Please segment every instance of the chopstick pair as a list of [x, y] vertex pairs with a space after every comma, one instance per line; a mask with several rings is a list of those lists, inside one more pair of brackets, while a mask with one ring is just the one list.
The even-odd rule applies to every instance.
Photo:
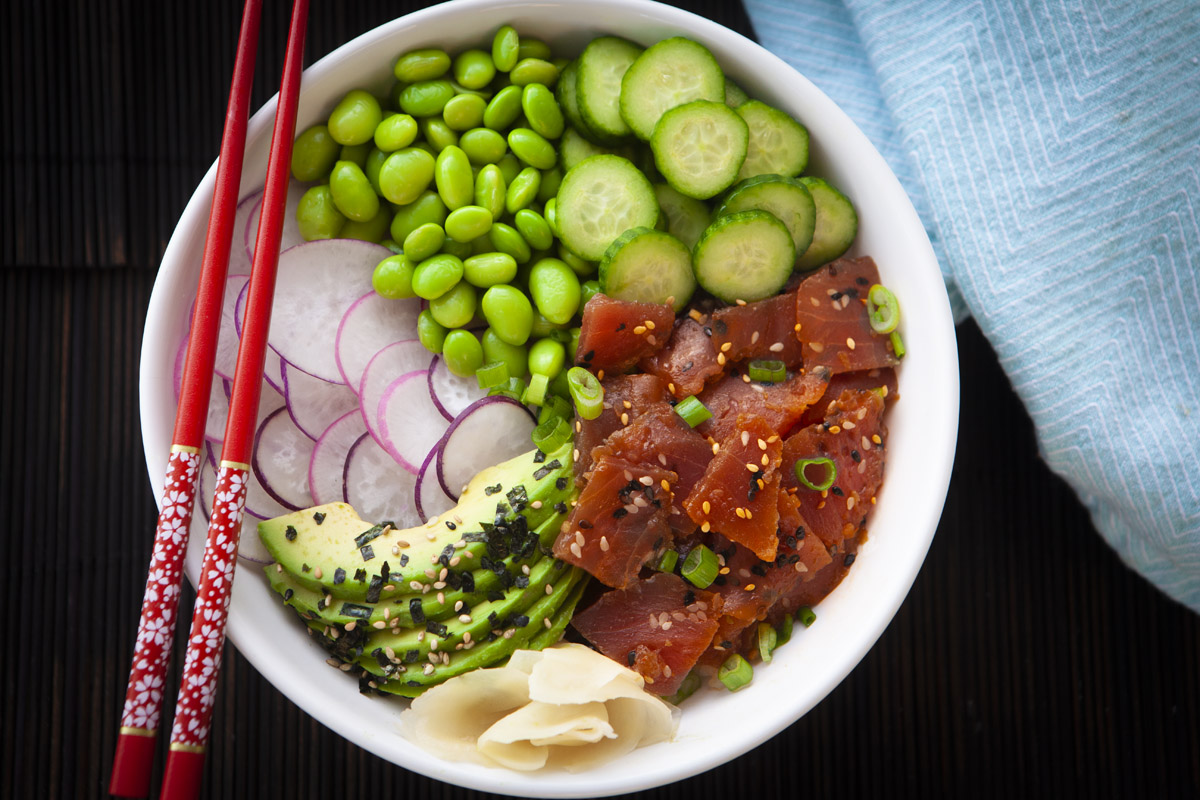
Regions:
[[[183, 564], [197, 486], [228, 263], [240, 183], [262, 0], [246, 0], [242, 21], [189, 344], [158, 523], [109, 791], [116, 796], [139, 797], [147, 796], [162, 705], [167, 667], [174, 632]], [[262, 379], [283, 224], [308, 12], [308, 0], [294, 0], [243, 326], [201, 572], [161, 794], [167, 800], [198, 797], [225, 635], [226, 621], [243, 515], [250, 456]]]

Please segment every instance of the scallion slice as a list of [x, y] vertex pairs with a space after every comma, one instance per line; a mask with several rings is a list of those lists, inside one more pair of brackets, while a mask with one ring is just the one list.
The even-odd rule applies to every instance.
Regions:
[[774, 649], [778, 646], [778, 633], [772, 625], [766, 622], [760, 622], [757, 629], [759, 654], [764, 663], [768, 663], [771, 661]]
[[713, 583], [719, 573], [719, 564], [716, 554], [705, 545], [699, 545], [690, 551], [684, 560], [681, 570], [682, 576], [698, 588], [704, 589]]
[[785, 615], [781, 621], [778, 633], [777, 646], [781, 646], [789, 641], [793, 633], [794, 619], [791, 615]]
[[664, 551], [657, 565], [657, 569], [662, 572], [673, 572], [678, 562], [678, 551], [671, 549]]
[[748, 367], [748, 374], [751, 380], [756, 382], [777, 383], [783, 382], [787, 376], [785, 364], [779, 360], [760, 360], [751, 360]]
[[561, 416], [551, 416], [535, 428], [532, 434], [533, 444], [540, 450], [548, 453], [554, 451], [571, 439], [572, 435], [569, 422]]
[[895, 330], [900, 320], [900, 308], [898, 300], [892, 292], [881, 284], [875, 284], [869, 289], [867, 301], [868, 318], [873, 331], [879, 334], [889, 334]]
[[521, 398], [521, 402], [527, 405], [542, 405], [545, 401], [549, 380], [547, 376], [542, 374], [531, 375], [529, 384]]
[[[837, 476], [836, 464], [829, 457], [805, 458], [797, 460], [794, 467], [794, 472], [798, 481], [807, 488], [816, 491], [825, 491], [831, 488]], [[807, 472], [811, 468], [824, 469], [824, 479], [818, 483], [809, 478]]]
[[811, 626], [816, 620], [816, 613], [809, 607], [806, 606], [799, 609], [796, 614], [797, 620], [803, 624], [806, 628]]
[[479, 388], [484, 389], [491, 389], [507, 382], [509, 378], [507, 365], [504, 362], [498, 361], [489, 363], [480, 367], [476, 372], [476, 376]]
[[751, 683], [753, 676], [753, 668], [745, 658], [738, 654], [732, 654], [721, 666], [718, 671], [718, 677], [725, 686], [731, 691], [736, 691]]
[[712, 417], [711, 411], [700, 401], [694, 396], [690, 396], [677, 404], [674, 409], [677, 414], [691, 427], [693, 428]]
[[526, 389], [526, 385], [523, 379], [510, 377], [502, 384], [493, 387], [488, 390], [488, 396], [506, 396], [518, 401], [522, 400]]
[[560, 418], [569, 421], [573, 413], [573, 409], [568, 401], [562, 397], [552, 394], [545, 399], [538, 416], [538, 423], [539, 425], [553, 418]]
[[567, 373], [568, 387], [578, 415], [585, 420], [593, 420], [600, 416], [603, 410], [604, 389], [601, 383], [590, 371], [583, 367], [572, 367]]
[[890, 337], [894, 353], [898, 359], [902, 359], [906, 353], [906, 349], [900, 336], [898, 331], [892, 331]]
[[676, 693], [663, 699], [674, 705], [677, 705], [692, 695], [702, 685], [702, 680], [699, 674], [693, 670], [686, 676], [680, 685]]

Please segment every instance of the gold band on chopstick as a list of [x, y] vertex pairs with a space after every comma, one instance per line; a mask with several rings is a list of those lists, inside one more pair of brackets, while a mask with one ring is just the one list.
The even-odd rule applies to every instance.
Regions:
[[237, 469], [246, 472], [250, 472], [250, 465], [245, 463], [223, 460], [219, 462], [220, 469]]
[[177, 743], [172, 742], [169, 747], [171, 751], [203, 754], [206, 748], [202, 745], [196, 745]]
[[121, 726], [119, 733], [122, 735], [128, 735], [151, 738], [155, 737], [158, 733], [154, 730], [138, 727]]
[[178, 444], [173, 444], [170, 449], [170, 453], [179, 453], [198, 454], [200, 448], [196, 447]]

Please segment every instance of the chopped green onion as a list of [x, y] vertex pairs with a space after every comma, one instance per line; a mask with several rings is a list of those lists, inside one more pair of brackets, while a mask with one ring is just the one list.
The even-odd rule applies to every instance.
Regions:
[[567, 374], [569, 391], [575, 405], [576, 411], [580, 417], [586, 420], [593, 420], [600, 416], [603, 410], [604, 388], [596, 377], [588, 370], [582, 367], [572, 367]]
[[573, 410], [569, 402], [563, 398], [559, 396], [551, 394], [545, 400], [539, 412], [538, 421], [539, 425], [553, 418], [560, 418], [569, 421], [573, 414]]
[[711, 411], [700, 401], [694, 396], [690, 396], [677, 404], [674, 409], [677, 414], [691, 427], [693, 428], [712, 417]]
[[902, 359], [906, 355], [906, 350], [898, 331], [891, 331], [891, 341], [894, 353], [898, 359]]
[[806, 606], [799, 609], [795, 617], [807, 628], [812, 626], [816, 619], [816, 613], [809, 607]]
[[540, 374], [531, 375], [530, 381], [520, 401], [527, 405], [542, 405], [545, 400], [549, 379], [546, 375]]
[[693, 670], [686, 676], [680, 685], [676, 693], [663, 699], [674, 705], [677, 705], [695, 693], [696, 690], [700, 688], [702, 681], [698, 673]]
[[[566, 369], [559, 371], [557, 375], [551, 379], [549, 387], [549, 392], [556, 397], [562, 398], [565, 400], [570, 400], [569, 387], [569, 383]], [[569, 415], [574, 413], [572, 409]]]
[[526, 383], [520, 378], [511, 377], [504, 383], [488, 389], [488, 396], [506, 396], [518, 401], [521, 401], [526, 389]]
[[491, 389], [507, 382], [509, 378], [507, 365], [503, 362], [497, 361], [481, 366], [476, 372], [476, 376], [479, 388], [484, 389]]
[[533, 444], [540, 450], [547, 453], [555, 451], [572, 438], [570, 423], [561, 416], [551, 416], [535, 428], [532, 434]]
[[719, 573], [719, 564], [716, 554], [705, 545], [698, 545], [689, 552], [684, 561], [681, 571], [682, 576], [698, 588], [704, 589], [713, 583]]
[[791, 615], [785, 615], [780, 624], [778, 635], [777, 646], [781, 646], [789, 641], [793, 633], [794, 619]]
[[757, 629], [759, 654], [764, 663], [768, 663], [771, 661], [773, 652], [778, 645], [778, 634], [774, 627], [766, 622], [760, 622]]
[[664, 551], [657, 565], [657, 569], [662, 572], [673, 572], [678, 562], [678, 551], [671, 549]]
[[745, 658], [738, 654], [732, 654], [721, 666], [718, 671], [718, 677], [725, 686], [731, 691], [737, 691], [750, 683], [753, 677], [753, 668]]
[[770, 383], [779, 383], [786, 380], [786, 367], [783, 361], [777, 360], [752, 360], [748, 366], [748, 375], [752, 381]]
[[867, 308], [869, 321], [873, 331], [879, 334], [889, 334], [895, 330], [900, 320], [900, 307], [896, 296], [888, 289], [880, 284], [875, 284], [869, 290], [867, 300]]
[[[835, 463], [828, 457], [820, 458], [806, 458], [797, 460], [794, 467], [794, 471], [797, 479], [803, 486], [815, 491], [825, 491], [831, 488], [837, 476], [837, 469]], [[809, 467], [819, 467], [825, 469], [824, 478], [820, 483], [815, 483], [807, 476], [806, 471]]]

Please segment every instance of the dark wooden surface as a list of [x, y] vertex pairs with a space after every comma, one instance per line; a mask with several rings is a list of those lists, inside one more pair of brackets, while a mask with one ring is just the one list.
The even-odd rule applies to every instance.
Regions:
[[[217, 152], [240, 10], [234, 2], [88, 2], [8, 3], [0, 14], [3, 167], [0, 171], [0, 376], [0, 505], [9, 521], [3, 539], [3, 604], [11, 633], [0, 667], [0, 798], [99, 797], [106, 789], [155, 517], [140, 444], [136, 381], [142, 325], [159, 258], [186, 200]], [[638, 796], [663, 798], [828, 796], [1181, 797], [1200, 797], [1200, 618], [1167, 600], [1122, 564], [1097, 536], [1077, 499], [1038, 459], [1032, 426], [976, 327], [969, 323], [958, 329], [962, 371], [962, 413], [958, 456], [946, 509], [926, 564], [894, 622], [860, 665], [822, 704], [769, 743], [705, 775]], [[347, 743], [300, 712], [231, 650], [222, 677], [204, 791], [212, 798], [483, 797], [414, 775]], [[416, 4], [392, 0], [315, 0], [306, 62]], [[253, 106], [261, 104], [278, 84], [288, 4], [267, 0]], [[712, 0], [684, 5], [749, 34], [739, 5]], [[179, 648], [167, 686], [178, 686]]]

